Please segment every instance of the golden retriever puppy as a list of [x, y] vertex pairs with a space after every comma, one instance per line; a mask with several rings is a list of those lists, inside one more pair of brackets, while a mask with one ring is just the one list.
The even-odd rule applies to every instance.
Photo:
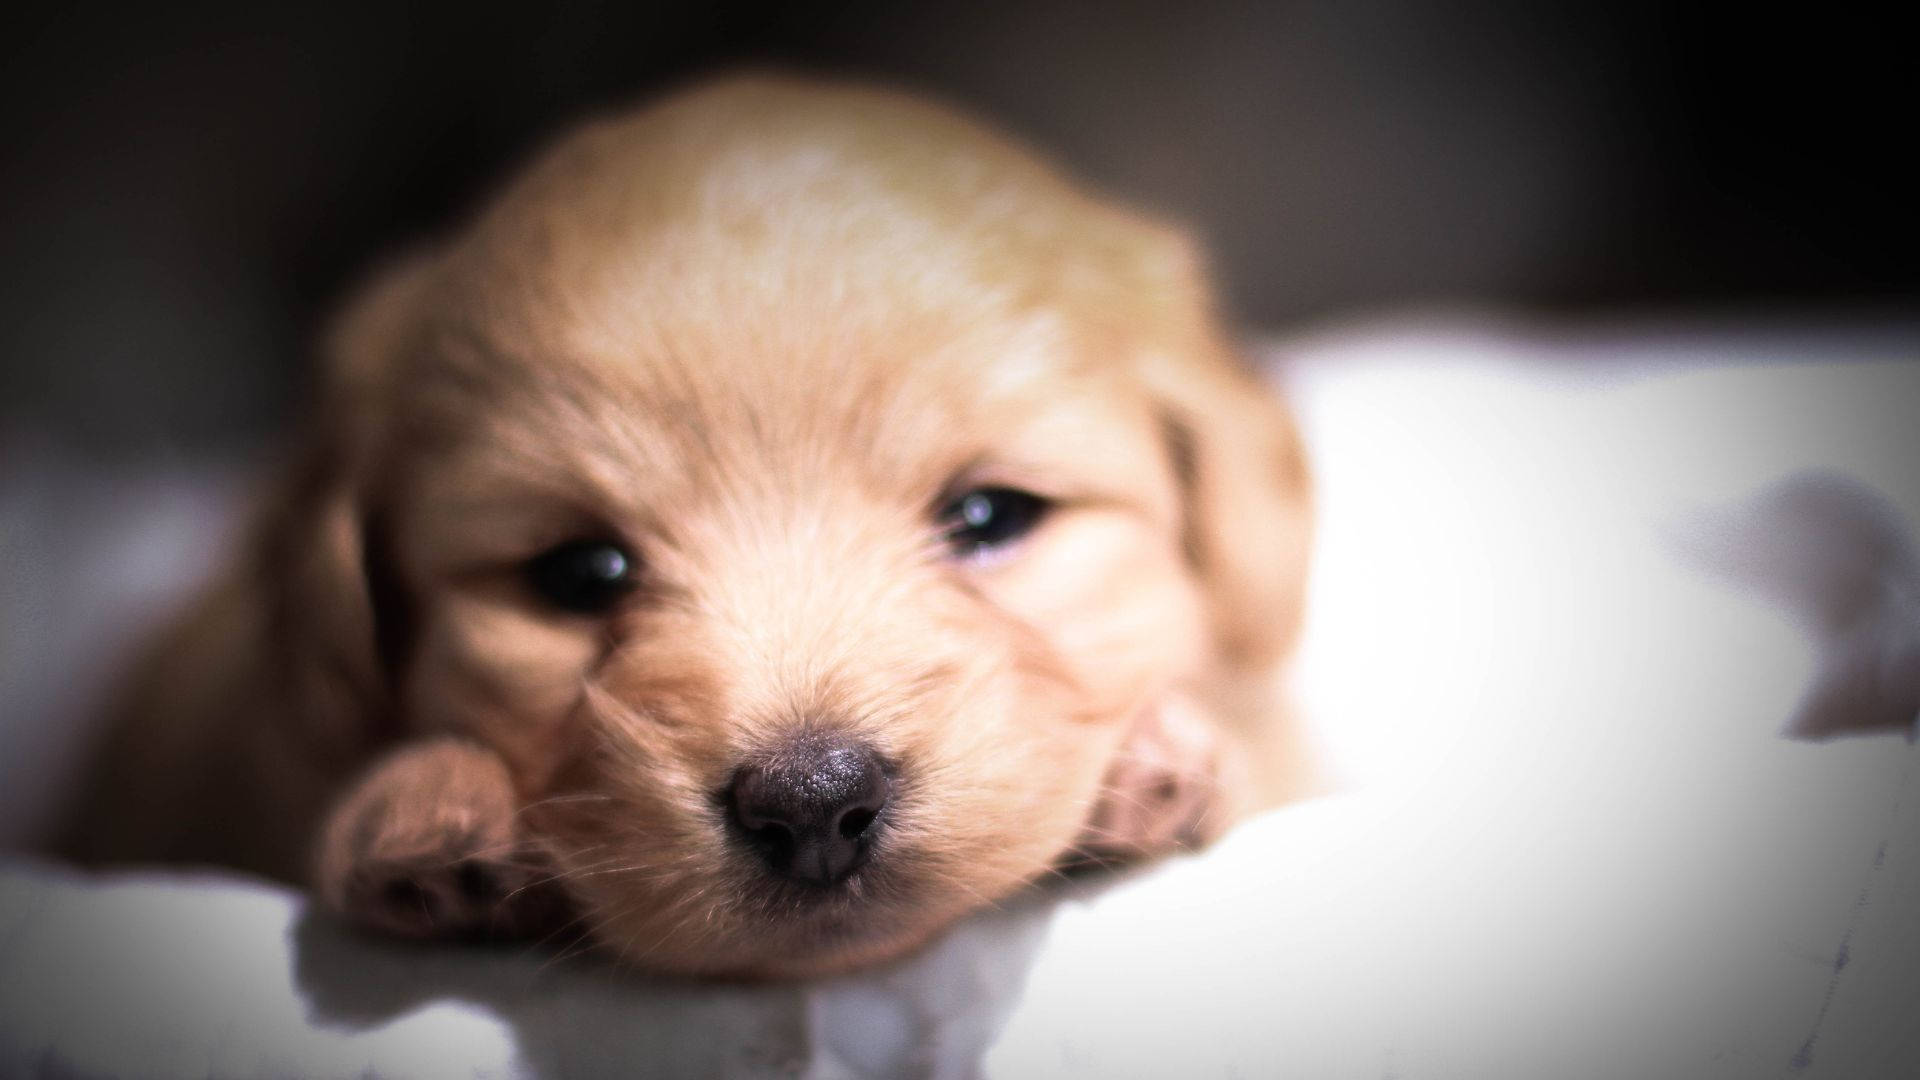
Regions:
[[203, 859], [313, 883], [324, 903], [368, 925], [423, 936], [580, 926], [600, 945], [645, 970], [755, 976], [829, 972], [893, 956], [1068, 862], [1148, 856], [1205, 840], [1246, 810], [1297, 790], [1301, 765], [1272, 688], [1300, 612], [1308, 528], [1305, 468], [1287, 413], [1238, 362], [1184, 237], [1079, 191], [1021, 149], [942, 108], [880, 90], [761, 75], [726, 79], [576, 131], [540, 158], [459, 235], [392, 266], [351, 305], [331, 338], [319, 415], [235, 566], [150, 658], [96, 777], [74, 846], [87, 859]]

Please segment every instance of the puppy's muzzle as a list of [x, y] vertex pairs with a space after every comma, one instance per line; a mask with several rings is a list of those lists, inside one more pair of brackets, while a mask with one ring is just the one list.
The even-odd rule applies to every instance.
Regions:
[[846, 736], [808, 732], [762, 760], [739, 768], [726, 795], [739, 838], [777, 875], [821, 888], [843, 881], [867, 860], [875, 838], [884, 826], [883, 815], [893, 788], [885, 762], [872, 748]]

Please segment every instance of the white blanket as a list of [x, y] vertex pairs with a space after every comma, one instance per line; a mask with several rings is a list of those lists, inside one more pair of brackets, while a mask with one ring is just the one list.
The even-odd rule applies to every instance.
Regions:
[[[1365, 327], [1281, 347], [1275, 370], [1302, 408], [1321, 486], [1321, 544], [1297, 691], [1348, 792], [1250, 821], [1209, 852], [1123, 879], [1043, 892], [974, 918], [922, 953], [880, 970], [814, 983], [732, 987], [652, 980], [534, 951], [407, 947], [369, 940], [310, 916], [300, 896], [228, 874], [92, 876], [22, 859], [0, 866], [0, 1076], [922, 1076], [1691, 1077], [1920, 1075], [1920, 760], [1909, 738], [1920, 703], [1920, 573], [1910, 541], [1920, 506], [1920, 364], [1855, 361], [1832, 367], [1781, 362], [1846, 353], [1847, 339], [1797, 345], [1678, 335], [1542, 339], [1512, 328]], [[1894, 726], [1821, 743], [1779, 739], [1790, 722], [1825, 733], [1892, 716]]]

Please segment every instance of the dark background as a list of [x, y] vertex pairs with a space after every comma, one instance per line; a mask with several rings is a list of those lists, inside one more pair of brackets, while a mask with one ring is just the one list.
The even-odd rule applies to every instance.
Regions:
[[1490, 304], [1551, 313], [1900, 309], [1920, 285], [1913, 203], [1914, 65], [1904, 33], [1832, 6], [1717, 12], [1668, 4], [1008, 4], [783, 6], [673, 2], [569, 5], [89, 5], [10, 16], [0, 31], [0, 432], [107, 458], [245, 446], [277, 427], [298, 403], [309, 338], [338, 294], [382, 251], [454, 223], [494, 180], [570, 119], [729, 63], [767, 62], [875, 77], [936, 93], [994, 118], [1104, 188], [1197, 227], [1210, 241], [1233, 313], [1250, 326], [1285, 328], [1421, 304]]

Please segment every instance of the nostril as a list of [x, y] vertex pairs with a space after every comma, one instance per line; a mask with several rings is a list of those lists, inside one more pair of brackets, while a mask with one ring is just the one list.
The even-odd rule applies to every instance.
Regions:
[[731, 806], [734, 819], [749, 833], [759, 833], [765, 830], [785, 830], [786, 826], [778, 819], [768, 807], [745, 794], [749, 789], [737, 783], [732, 790]]
[[877, 810], [860, 807], [847, 811], [840, 819], [838, 826], [839, 835], [848, 840], [857, 840], [866, 832], [877, 816]]
[[794, 845], [794, 833], [787, 826], [775, 823], [770, 823], [748, 830], [754, 841], [764, 848], [777, 852], [791, 851]]

